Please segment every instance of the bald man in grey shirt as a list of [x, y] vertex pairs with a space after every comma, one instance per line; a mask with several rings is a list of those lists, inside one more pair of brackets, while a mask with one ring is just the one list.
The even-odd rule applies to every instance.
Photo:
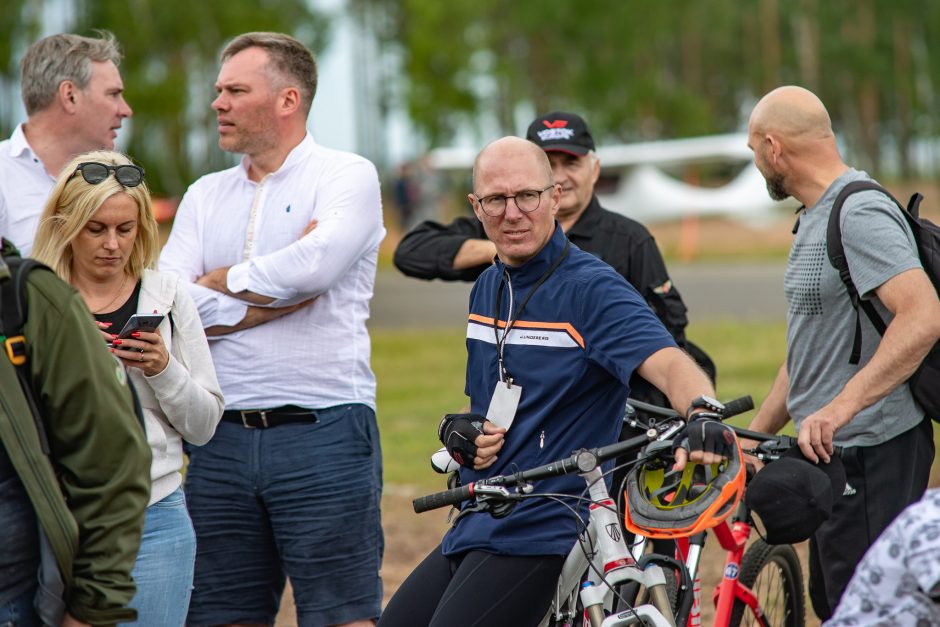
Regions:
[[788, 302], [787, 359], [749, 428], [774, 434], [792, 418], [802, 452], [814, 463], [828, 463], [836, 445], [842, 446], [848, 487], [834, 505], [832, 515], [816, 532], [810, 542], [810, 596], [817, 616], [829, 619], [865, 550], [907, 505], [919, 499], [926, 489], [934, 449], [931, 425], [905, 383], [940, 336], [940, 301], [920, 263], [913, 237], [903, 215], [883, 193], [865, 190], [847, 198], [841, 216], [843, 240], [851, 276], [862, 298], [870, 299], [889, 325], [882, 338], [862, 314], [862, 345], [859, 365], [848, 364], [855, 335], [856, 313], [838, 273], [828, 262], [825, 230], [836, 195], [848, 182], [871, 179], [866, 173], [847, 167], [839, 154], [828, 113], [817, 96], [798, 86], [778, 87], [761, 99], [750, 116], [748, 146], [774, 200], [793, 196], [805, 206], [790, 254], [784, 282]]

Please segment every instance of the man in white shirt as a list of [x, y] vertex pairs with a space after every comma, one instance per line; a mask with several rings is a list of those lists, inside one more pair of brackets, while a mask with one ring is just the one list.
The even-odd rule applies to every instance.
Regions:
[[118, 43], [110, 33], [102, 32], [99, 39], [70, 34], [51, 35], [32, 44], [21, 61], [21, 92], [28, 119], [17, 127], [10, 138], [0, 143], [0, 232], [17, 246], [24, 257], [29, 254], [44, 204], [60, 171], [74, 155], [98, 149], [113, 149], [117, 131], [132, 111], [124, 99], [122, 78], [118, 69], [122, 56]]
[[366, 327], [380, 241], [384, 236], [378, 175], [373, 165], [360, 156], [320, 147], [306, 130], [306, 120], [316, 87], [316, 66], [311, 52], [293, 38], [278, 33], [248, 33], [235, 38], [223, 52], [215, 102], [220, 148], [244, 155], [239, 166], [202, 177], [186, 191], [159, 267], [188, 281], [206, 330], [227, 408], [214, 438], [205, 447], [192, 447], [185, 488], [197, 536], [196, 570], [189, 625], [273, 624], [286, 577], [291, 579], [299, 625], [372, 625], [379, 613], [382, 595], [379, 574], [383, 543], [379, 514], [381, 462], [375, 412], [375, 379], [370, 367], [370, 342]]

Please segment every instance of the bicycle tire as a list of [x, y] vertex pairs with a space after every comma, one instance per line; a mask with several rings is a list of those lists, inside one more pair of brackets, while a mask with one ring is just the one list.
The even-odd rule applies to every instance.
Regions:
[[[803, 627], [805, 623], [805, 601], [802, 571], [796, 551], [791, 545], [771, 545], [758, 538], [746, 551], [742, 560], [740, 580], [742, 584], [748, 586], [755, 594], [768, 625], [772, 627]], [[729, 627], [760, 625], [750, 610], [742, 601], [735, 599], [729, 621]]]

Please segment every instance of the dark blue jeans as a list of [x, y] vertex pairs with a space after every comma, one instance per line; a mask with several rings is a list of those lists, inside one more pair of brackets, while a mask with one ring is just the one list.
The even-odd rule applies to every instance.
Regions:
[[194, 589], [187, 621], [189, 625], [212, 625], [243, 622], [273, 624], [287, 576], [291, 579], [300, 627], [339, 624], [378, 617], [383, 593], [379, 576], [383, 544], [379, 507], [382, 487], [381, 450], [374, 411], [365, 405], [352, 404], [316, 410], [317, 423], [286, 424], [266, 429], [247, 429], [237, 423], [221, 422], [212, 440], [203, 447], [191, 447], [185, 489], [197, 539]]
[[36, 592], [35, 585], [11, 601], [0, 606], [0, 627], [41, 627], [41, 622], [33, 606], [33, 603]]

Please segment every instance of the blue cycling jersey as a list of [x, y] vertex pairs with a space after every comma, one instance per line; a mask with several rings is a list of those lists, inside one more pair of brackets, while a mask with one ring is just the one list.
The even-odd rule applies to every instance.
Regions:
[[[572, 244], [563, 261], [533, 294], [504, 342], [505, 369], [522, 390], [518, 411], [495, 464], [482, 472], [461, 468], [461, 478], [464, 483], [499, 474], [507, 474], [562, 458], [579, 448], [601, 446], [617, 441], [632, 372], [658, 349], [675, 346], [674, 340], [637, 291], [608, 265]], [[517, 268], [497, 262], [480, 276], [471, 293], [467, 337], [466, 393], [470, 398], [472, 412], [485, 415], [499, 376], [495, 325], [505, 325], [536, 284], [565, 249], [566, 237], [557, 224], [551, 239], [535, 257]], [[567, 555], [580, 529], [571, 511], [553, 500], [540, 498], [520, 502], [508, 517], [496, 520], [486, 513], [466, 513], [446, 535], [442, 545], [445, 556], [479, 549], [509, 555]], [[541, 480], [534, 486], [536, 491], [580, 495], [586, 486], [578, 475]], [[584, 516], [587, 509], [568, 500]], [[498, 290], [500, 311], [496, 311]]]

